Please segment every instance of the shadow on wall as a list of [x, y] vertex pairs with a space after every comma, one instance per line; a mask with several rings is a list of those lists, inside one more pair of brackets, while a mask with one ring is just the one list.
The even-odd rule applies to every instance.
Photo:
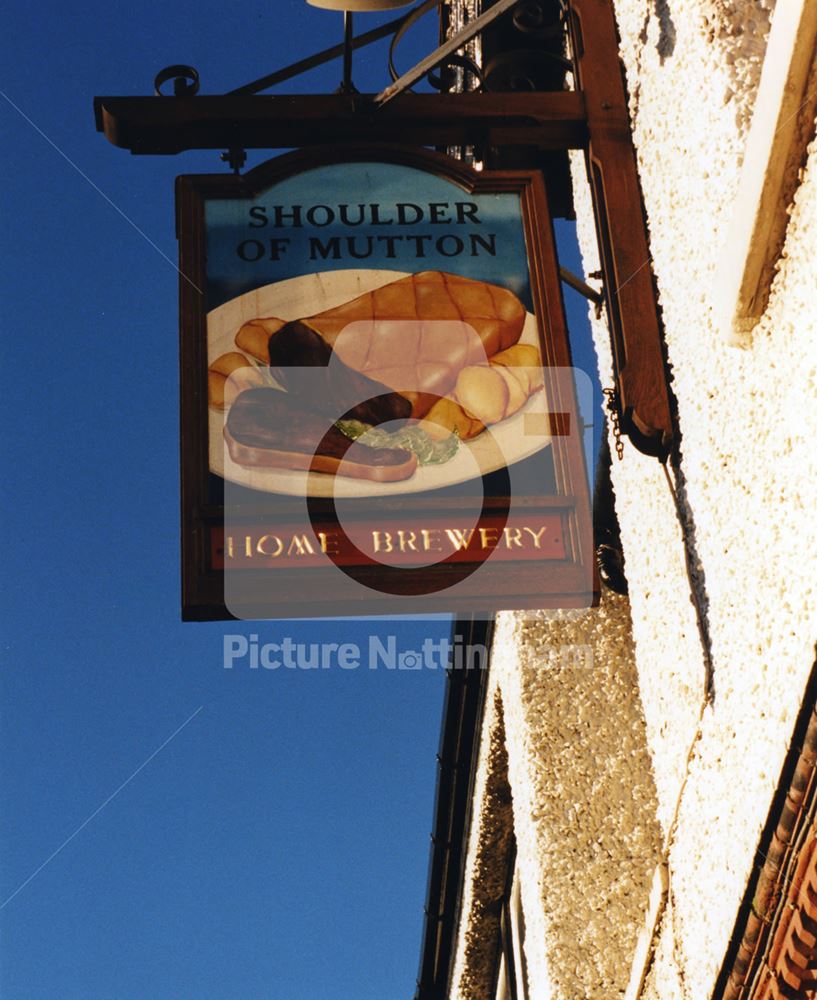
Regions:
[[666, 59], [672, 56], [675, 48], [676, 40], [676, 30], [668, 0], [653, 0], [651, 8], [648, 9], [640, 36], [641, 45], [646, 45], [648, 40], [648, 33], [650, 22], [653, 16], [658, 20], [659, 33], [656, 47], [662, 66]]

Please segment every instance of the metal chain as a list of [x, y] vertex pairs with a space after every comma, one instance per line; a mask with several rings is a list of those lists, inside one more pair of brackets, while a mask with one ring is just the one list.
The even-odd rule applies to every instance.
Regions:
[[603, 393], [606, 398], [606, 407], [609, 413], [614, 437], [616, 453], [619, 461], [623, 460], [624, 448], [620, 427], [618, 401], [617, 392], [615, 388], [603, 388]]

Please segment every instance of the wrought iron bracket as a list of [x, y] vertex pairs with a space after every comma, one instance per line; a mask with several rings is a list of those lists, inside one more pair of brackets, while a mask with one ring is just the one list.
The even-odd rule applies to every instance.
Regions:
[[382, 106], [388, 103], [446, 60], [448, 56], [453, 54], [498, 18], [518, 5], [523, 0], [497, 0], [494, 4], [414, 66], [376, 96], [375, 104]]
[[596, 306], [596, 317], [600, 318], [602, 308], [605, 300], [603, 294], [590, 286], [585, 281], [563, 266], [560, 266], [559, 270], [562, 281]]
[[[641, 452], [663, 458], [669, 453], [674, 432], [660, 320], [653, 280], [646, 228], [611, 0], [563, 0], [562, 9], [569, 36], [575, 91], [414, 94], [407, 89], [427, 73], [457, 56], [456, 50], [521, 1], [500, 0], [376, 96], [355, 94], [272, 96], [259, 91], [401, 30], [437, 2], [424, 0], [405, 15], [354, 38], [349, 31], [345, 42], [221, 96], [198, 96], [198, 74], [191, 67], [171, 66], [157, 76], [156, 89], [173, 80], [174, 96], [94, 98], [97, 128], [114, 144], [137, 154], [174, 154], [191, 149], [227, 150], [225, 157], [235, 171], [241, 168], [245, 150], [377, 143], [446, 147], [471, 145], [479, 149], [525, 147], [540, 150], [584, 149], [594, 207], [614, 359], [614, 372], [621, 430]], [[587, 285], [578, 289], [599, 306], [599, 294]]]
[[[307, 72], [335, 59], [343, 57], [348, 47], [353, 51], [357, 50], [396, 33], [416, 8], [413, 8], [409, 13], [389, 21], [365, 33], [352, 37], [350, 42], [345, 38], [343, 43], [337, 44], [262, 77], [229, 92], [231, 96], [258, 94], [278, 84]], [[427, 6], [427, 1], [421, 6]]]

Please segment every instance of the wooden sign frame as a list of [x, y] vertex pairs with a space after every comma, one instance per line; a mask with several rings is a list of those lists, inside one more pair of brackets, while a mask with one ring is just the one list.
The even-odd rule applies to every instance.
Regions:
[[[460, 161], [425, 149], [369, 144], [298, 151], [280, 156], [241, 176], [215, 175], [183, 176], [177, 179], [177, 235], [180, 247], [182, 614], [185, 620], [223, 619], [233, 617], [225, 601], [224, 573], [213, 553], [224, 524], [224, 506], [212, 501], [208, 451], [207, 342], [207, 252], [204, 206], [209, 199], [252, 199], [271, 185], [316, 167], [332, 164], [378, 162], [414, 167], [456, 184], [465, 194], [510, 193], [519, 194], [529, 266], [531, 295], [537, 320], [549, 405], [553, 414], [579, 414], [573, 382], [553, 374], [570, 368], [571, 362], [554, 239], [543, 177], [536, 171], [475, 171]], [[398, 614], [407, 610], [405, 595], [416, 594], [419, 579], [427, 589], [424, 597], [412, 596], [412, 610], [467, 612], [488, 615], [503, 608], [588, 607], [596, 597], [591, 508], [580, 433], [559, 434], [558, 416], [551, 416], [554, 494], [513, 498], [514, 508], [549, 512], [561, 518], [564, 546], [562, 558], [508, 562], [486, 560], [473, 575], [466, 601], [449, 607], [445, 592], [457, 570], [448, 562], [430, 568], [401, 570], [383, 589], [384, 571], [379, 565], [361, 565], [354, 578], [371, 588], [371, 599], [342, 601], [328, 595], [330, 577], [336, 580], [337, 568], [305, 567], [245, 570], [240, 579], [246, 591], [241, 618], [301, 617], [305, 590], [310, 594], [308, 616], [351, 614]], [[411, 509], [439, 517], [457, 508], [455, 499], [420, 496], [411, 502]], [[361, 517], [389, 514], [402, 509], [399, 496], [387, 501], [361, 502]], [[512, 498], [492, 497], [485, 500], [486, 513], [502, 517]], [[314, 505], [317, 517], [332, 519], [332, 506], [318, 500]], [[249, 502], [239, 513], [252, 524], [253, 505]], [[280, 501], [281, 515], [286, 515], [286, 498]], [[267, 586], [275, 573], [275, 587]]]

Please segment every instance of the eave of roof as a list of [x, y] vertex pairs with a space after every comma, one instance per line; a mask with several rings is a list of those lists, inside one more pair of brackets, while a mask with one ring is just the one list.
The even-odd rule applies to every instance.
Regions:
[[722, 1000], [778, 1000], [805, 997], [817, 988], [817, 816], [817, 665], [813, 672], [778, 788], [757, 853], [755, 868], [737, 920], [732, 942], [722, 969], [714, 995]]

